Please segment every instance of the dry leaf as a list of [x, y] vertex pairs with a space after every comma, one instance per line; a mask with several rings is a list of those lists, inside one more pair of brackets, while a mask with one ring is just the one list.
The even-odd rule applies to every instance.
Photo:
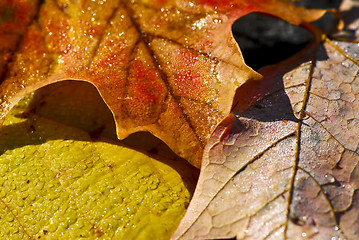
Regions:
[[[238, 103], [236, 116], [225, 120], [215, 131], [205, 150], [202, 168], [196, 191], [188, 210], [173, 238], [178, 239], [207, 239], [222, 238], [251, 239], [359, 239], [359, 173], [359, 46], [358, 36], [359, 30], [358, 11], [349, 11], [356, 14], [356, 21], [349, 23], [348, 28], [356, 40], [326, 38], [320, 46], [313, 44], [309, 46], [298, 55], [276, 66], [266, 68], [260, 72], [266, 77], [263, 83], [252, 83], [241, 92], [253, 97]], [[248, 106], [252, 100], [258, 102], [248, 110], [240, 113], [242, 106]]]
[[[6, 0], [1, 7], [11, 14], [0, 22], [0, 34], [8, 39], [16, 35], [15, 43], [9, 46], [7, 41], [1, 41], [0, 45], [2, 62], [0, 66], [3, 72], [4, 80], [0, 89], [0, 115], [3, 120], [11, 108], [23, 97], [36, 89], [55, 82], [69, 79], [87, 81], [95, 85], [112, 112], [116, 121], [118, 137], [122, 139], [137, 131], [149, 131], [164, 141], [178, 154], [188, 160], [197, 167], [201, 165], [202, 150], [215, 127], [229, 114], [236, 89], [249, 79], [257, 79], [261, 76], [245, 65], [241, 54], [231, 32], [231, 25], [238, 18], [252, 11], [262, 12], [276, 16], [298, 25], [315, 20], [325, 13], [321, 10], [308, 10], [296, 7], [283, 0], [271, 0], [241, 1], [237, 0], [217, 1], [208, 0], [188, 1], [183, 0], [173, 1], [114, 1], [90, 1], [84, 0], [75, 2], [48, 0], [38, 7], [32, 0], [22, 1], [20, 6], [16, 0]], [[28, 12], [23, 22], [17, 22], [22, 15], [18, 13], [21, 6]], [[11, 62], [5, 66], [10, 59], [9, 53], [15, 50]], [[18, 31], [11, 29], [21, 25]]]

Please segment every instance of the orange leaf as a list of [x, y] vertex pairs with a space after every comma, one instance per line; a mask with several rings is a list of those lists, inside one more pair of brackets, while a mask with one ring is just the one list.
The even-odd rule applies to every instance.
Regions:
[[[28, 93], [51, 83], [70, 79], [90, 82], [96, 87], [113, 114], [116, 122], [118, 138], [124, 138], [135, 131], [149, 131], [164, 141], [178, 154], [191, 162], [195, 166], [200, 167], [203, 149], [215, 127], [229, 114], [236, 89], [250, 79], [257, 79], [261, 76], [245, 65], [240, 51], [231, 33], [231, 26], [234, 21], [245, 14], [256, 11], [282, 18], [290, 23], [299, 25], [315, 20], [325, 13], [321, 10], [308, 10], [296, 7], [283, 0], [265, 0], [247, 1], [231, 0], [223, 1], [215, 0], [179, 1], [155, 0], [117, 1], [91, 1], [83, 0], [72, 3], [65, 1], [46, 0], [40, 7], [31, 0], [8, 0], [2, 3], [1, 11], [11, 12], [9, 19], [2, 17], [0, 24], [0, 36], [7, 36], [1, 44], [1, 67], [4, 78], [0, 91], [0, 118], [3, 120], [11, 108]], [[21, 44], [9, 43], [15, 33], [17, 39], [22, 38]], [[12, 51], [12, 61], [5, 67], [9, 60]]]

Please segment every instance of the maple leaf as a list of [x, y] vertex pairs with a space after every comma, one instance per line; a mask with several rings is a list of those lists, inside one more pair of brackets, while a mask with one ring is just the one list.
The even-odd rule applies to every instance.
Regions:
[[[188, 210], [173, 238], [178, 239], [203, 239], [224, 238], [249, 239], [359, 239], [358, 173], [359, 155], [359, 34], [359, 15], [354, 1], [344, 1], [343, 5], [349, 10], [343, 13], [343, 18], [349, 20], [345, 33], [351, 33], [353, 40], [340, 37], [344, 33], [337, 33], [335, 39], [322, 35], [321, 44], [314, 42], [297, 55], [277, 65], [265, 68], [260, 71], [265, 77], [264, 81], [259, 83], [249, 83], [241, 89], [235, 116], [226, 119], [215, 131], [204, 152], [204, 157], [197, 188]], [[256, 102], [251, 108], [245, 110], [252, 102]]]
[[[18, 101], [29, 93], [48, 84], [69, 79], [90, 82], [96, 87], [113, 114], [116, 122], [117, 135], [121, 140], [136, 131], [149, 131], [164, 141], [168, 146], [195, 166], [200, 167], [203, 149], [216, 126], [229, 114], [236, 89], [248, 80], [260, 78], [260, 75], [245, 65], [239, 49], [231, 33], [231, 25], [238, 18], [253, 11], [267, 13], [297, 25], [316, 20], [325, 13], [321, 10], [310, 10], [296, 7], [283, 0], [268, 0], [246, 1], [233, 0], [221, 1], [208, 0], [188, 1], [162, 1], [156, 0], [148, 1], [89, 1], [85, 0], [74, 2], [47, 0], [40, 6], [37, 2], [30, 0], [25, 1], [7, 0], [1, 6], [7, 14], [0, 22], [0, 35], [7, 40], [0, 43], [1, 65], [3, 80], [0, 89], [0, 119], [4, 119], [10, 110]], [[9, 42], [13, 36], [16, 41], [9, 45]]]

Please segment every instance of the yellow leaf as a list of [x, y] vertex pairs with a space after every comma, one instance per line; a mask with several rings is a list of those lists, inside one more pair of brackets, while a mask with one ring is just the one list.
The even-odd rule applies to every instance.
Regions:
[[[111, 119], [111, 114], [102, 101], [98, 103], [99, 97], [95, 89], [88, 84], [73, 85], [73, 82], [56, 86], [56, 91], [33, 95], [20, 103], [10, 114], [0, 132], [0, 215], [0, 238], [20, 239], [29, 238], [73, 239], [83, 237], [109, 239], [148, 239], [149, 237], [157, 239], [167, 239], [171, 235], [183, 215], [190, 200], [196, 181], [196, 171], [184, 161], [179, 162], [173, 159], [147, 154], [126, 146], [123, 142], [99, 135], [90, 134], [91, 124], [82, 124], [81, 112], [94, 108], [103, 117], [95, 119], [101, 123], [101, 119]], [[68, 108], [67, 115], [74, 117], [61, 120], [67, 124], [49, 118], [56, 116], [61, 119], [61, 105], [57, 109], [51, 108], [51, 100], [66, 92], [71, 88], [77, 92], [72, 99], [73, 105]], [[87, 107], [77, 108], [75, 99], [80, 96]], [[30, 109], [34, 100], [42, 102], [40, 109]], [[83, 125], [88, 131], [70, 125]], [[70, 113], [77, 112], [78, 116]]]

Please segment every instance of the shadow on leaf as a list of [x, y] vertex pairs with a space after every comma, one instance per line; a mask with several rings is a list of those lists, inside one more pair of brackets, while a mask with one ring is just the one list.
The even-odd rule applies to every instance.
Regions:
[[40, 89], [34, 93], [27, 99], [23, 100], [13, 111], [8, 118], [5, 125], [0, 129], [0, 156], [8, 150], [19, 148], [29, 145], [39, 145], [56, 140], [63, 140], [63, 142], [73, 142], [80, 141], [92, 143], [107, 143], [132, 149], [141, 152], [146, 155], [169, 166], [181, 175], [187, 188], [192, 194], [200, 171], [189, 164], [189, 163], [176, 155], [160, 140], [149, 133], [141, 132], [133, 134], [126, 139], [121, 141], [116, 138], [115, 125], [111, 112], [103, 101], [95, 88], [89, 83], [77, 81], [63, 81], [65, 82], [56, 83]]

